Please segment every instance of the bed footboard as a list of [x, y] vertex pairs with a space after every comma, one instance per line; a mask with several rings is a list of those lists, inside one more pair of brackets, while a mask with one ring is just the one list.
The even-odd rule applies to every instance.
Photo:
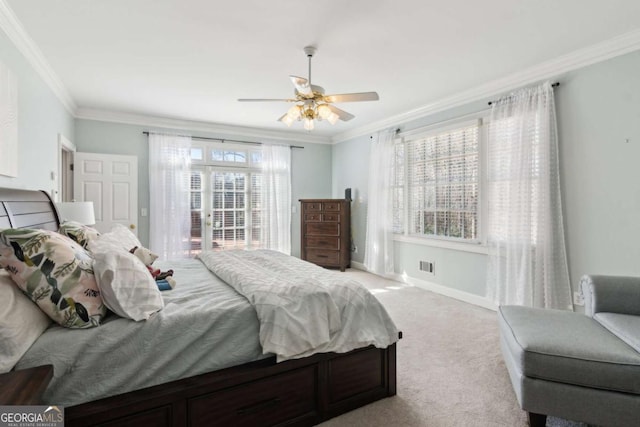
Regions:
[[245, 426], [285, 425], [310, 426], [380, 399], [396, 394], [396, 344], [384, 349], [369, 347], [342, 354], [331, 353], [314, 355], [306, 358], [278, 363], [272, 358], [176, 381], [92, 402], [65, 408], [66, 426], [100, 425], [105, 426], [201, 426], [222, 425]]

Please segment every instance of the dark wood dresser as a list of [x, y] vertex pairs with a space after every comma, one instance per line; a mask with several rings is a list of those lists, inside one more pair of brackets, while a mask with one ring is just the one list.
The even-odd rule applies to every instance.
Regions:
[[351, 201], [346, 199], [301, 199], [301, 259], [311, 262], [323, 267], [339, 268], [343, 272], [350, 264], [350, 248], [351, 244], [350, 219], [350, 207]]

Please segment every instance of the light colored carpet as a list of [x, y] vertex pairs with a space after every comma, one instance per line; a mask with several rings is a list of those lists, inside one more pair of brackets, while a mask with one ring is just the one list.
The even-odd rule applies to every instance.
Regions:
[[[385, 306], [404, 336], [397, 346], [397, 395], [374, 403], [322, 423], [323, 427], [425, 426], [432, 427], [494, 426], [517, 427], [528, 425], [526, 414], [519, 407], [500, 353], [498, 325], [495, 312], [418, 288], [382, 278], [359, 270], [351, 269], [345, 273], [367, 286]], [[570, 422], [549, 417], [547, 427], [584, 427], [585, 424]]]

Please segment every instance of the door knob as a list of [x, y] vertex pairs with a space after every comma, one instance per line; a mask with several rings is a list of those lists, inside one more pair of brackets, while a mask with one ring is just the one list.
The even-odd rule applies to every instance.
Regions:
[[135, 224], [131, 224], [130, 223], [129, 228], [133, 230], [134, 229], [136, 228]]

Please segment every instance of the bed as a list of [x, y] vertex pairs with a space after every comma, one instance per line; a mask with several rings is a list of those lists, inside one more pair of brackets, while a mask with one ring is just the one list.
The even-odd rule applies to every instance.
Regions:
[[[43, 404], [64, 404], [66, 425], [140, 426], [257, 425], [312, 425], [396, 393], [396, 340], [383, 348], [367, 345], [345, 352], [322, 351], [278, 362], [277, 355], [262, 352], [255, 310], [225, 282], [216, 275], [201, 268], [197, 259], [177, 262], [165, 261], [165, 265], [175, 269], [174, 277], [189, 277], [189, 283], [179, 283], [175, 290], [164, 294], [166, 317], [186, 300], [190, 316], [201, 316], [196, 324], [190, 317], [187, 321], [197, 325], [206, 338], [194, 340], [184, 347], [170, 345], [182, 335], [179, 329], [168, 332], [163, 329], [162, 316], [156, 316], [145, 322], [134, 322], [111, 315], [97, 328], [70, 331], [56, 325], [49, 327], [20, 360], [14, 369], [22, 369], [44, 364], [54, 364], [54, 377], [43, 398]], [[56, 231], [60, 225], [57, 212], [46, 192], [0, 188], [0, 228], [35, 228]], [[107, 347], [75, 354], [72, 363], [60, 361], [65, 358], [52, 350], [55, 346], [75, 349], [74, 341], [107, 334], [119, 329], [126, 338], [111, 339]], [[197, 304], [188, 299], [192, 289], [202, 298], [208, 293], [225, 296], [224, 303], [241, 307], [233, 316], [221, 315], [217, 304]], [[70, 378], [82, 365], [95, 366], [90, 382], [94, 383], [81, 398], [71, 393], [79, 380]], [[128, 353], [125, 341], [137, 342], [141, 353], [154, 355], [154, 360], [139, 359], [140, 354]], [[119, 376], [131, 378], [115, 380], [116, 386], [101, 391], [101, 384]], [[132, 365], [121, 373], [115, 366]], [[144, 376], [126, 374], [143, 370]], [[121, 362], [115, 356], [124, 351]], [[213, 340], [213, 335], [220, 335], [222, 339]], [[91, 349], [95, 346], [87, 344], [82, 348]], [[186, 335], [190, 327], [182, 327]]]

